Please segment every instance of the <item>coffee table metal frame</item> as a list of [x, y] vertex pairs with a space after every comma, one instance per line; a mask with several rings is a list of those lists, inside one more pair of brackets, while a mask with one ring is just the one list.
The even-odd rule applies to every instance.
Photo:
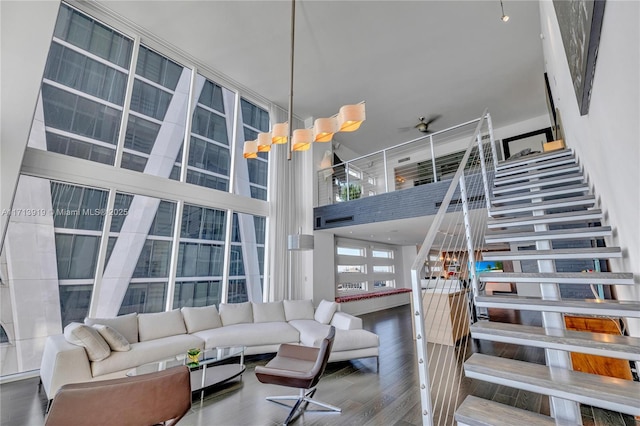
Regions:
[[[190, 364], [186, 352], [167, 359], [144, 364], [128, 371], [126, 376], [135, 376], [164, 370], [177, 366], [188, 365], [191, 376], [191, 388], [192, 392], [201, 391], [201, 399], [203, 398], [205, 389], [212, 386], [223, 383], [243, 374], [245, 370], [244, 359], [244, 346], [230, 347], [213, 348], [204, 350], [199, 354], [199, 364]], [[223, 361], [235, 357], [240, 357], [239, 364], [226, 364], [218, 365]]]

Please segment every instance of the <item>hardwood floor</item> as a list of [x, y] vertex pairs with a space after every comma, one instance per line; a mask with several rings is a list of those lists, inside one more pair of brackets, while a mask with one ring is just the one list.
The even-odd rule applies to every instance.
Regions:
[[[314, 398], [342, 408], [342, 413], [306, 412], [296, 420], [295, 425], [393, 425], [398, 426], [421, 425], [422, 421], [415, 352], [409, 307], [404, 306], [362, 316], [365, 328], [378, 334], [381, 340], [380, 357], [380, 372], [376, 371], [376, 362], [373, 358], [329, 364]], [[272, 356], [246, 357], [247, 370], [240, 381], [234, 381], [208, 391], [202, 399], [196, 393], [192, 409], [179, 424], [204, 426], [213, 425], [280, 425], [288, 413], [285, 408], [265, 400], [266, 396], [295, 394], [296, 390], [258, 382], [253, 372], [256, 365], [264, 365]], [[455, 356], [460, 360], [455, 373], [460, 382], [460, 392], [441, 391], [437, 399], [453, 401], [437, 414], [435, 424], [444, 425], [454, 424], [452, 415], [456, 405], [470, 394], [549, 415], [548, 397], [541, 395], [463, 378], [461, 362], [474, 351], [543, 363], [544, 352], [539, 349], [471, 340], [465, 344], [448, 352], [448, 357]], [[46, 402], [44, 393], [38, 391], [38, 378], [0, 385], [0, 425], [34, 425], [43, 425]], [[628, 416], [582, 406], [584, 424], [596, 426], [613, 425], [627, 426], [640, 425]], [[492, 319], [533, 324], [540, 320], [535, 317], [516, 317], [510, 312], [490, 311]], [[435, 364], [430, 370], [433, 377], [437, 377], [441, 369]], [[439, 344], [429, 348], [431, 354], [439, 352]], [[445, 358], [446, 351], [441, 351], [441, 359]]]

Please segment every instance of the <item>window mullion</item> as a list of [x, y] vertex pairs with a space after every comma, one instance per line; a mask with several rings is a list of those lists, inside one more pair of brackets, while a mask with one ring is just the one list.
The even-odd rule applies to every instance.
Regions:
[[133, 88], [135, 80], [135, 72], [140, 45], [140, 36], [136, 36], [133, 41], [134, 41], [132, 52], [132, 56], [129, 71], [122, 113], [120, 128], [116, 150], [115, 167], [120, 167], [121, 164], [127, 127], [131, 100], [132, 100]]
[[184, 201], [179, 200], [176, 204], [172, 243], [173, 242], [171, 250], [167, 289], [167, 298], [165, 302], [165, 310], [169, 311], [173, 309], [173, 302], [176, 283], [177, 267], [180, 244], [180, 237], [182, 222], [182, 218], [184, 205]]
[[[95, 318], [100, 301], [99, 295], [101, 290], [103, 274], [105, 265], [109, 238], [109, 234], [111, 226], [112, 214], [105, 214], [101, 238], [98, 252], [98, 256], [94, 278], [94, 285], [90, 302], [88, 316]], [[110, 188], [107, 201], [106, 212], [113, 211], [115, 206], [116, 188]]]
[[181, 161], [181, 165], [180, 182], [186, 182], [191, 135], [191, 130], [194, 112], [197, 105], [197, 100], [195, 95], [197, 80], [198, 70], [195, 66], [191, 68], [192, 72], [188, 96], [187, 115], [185, 123], [185, 131], [183, 143], [183, 153]]
[[234, 211], [230, 209], [227, 210], [225, 240], [224, 249], [222, 281], [222, 287], [221, 302], [228, 303], [229, 285], [229, 275], [231, 256], [231, 244], [233, 229], [233, 215]]

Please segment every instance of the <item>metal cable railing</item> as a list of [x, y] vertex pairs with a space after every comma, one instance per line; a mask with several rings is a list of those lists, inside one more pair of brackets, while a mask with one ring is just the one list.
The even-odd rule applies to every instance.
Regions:
[[[405, 142], [401, 144], [319, 170], [318, 175], [318, 194], [317, 205], [322, 206], [409, 188], [451, 178], [455, 173], [465, 151], [469, 139], [473, 134], [479, 118]], [[485, 139], [489, 140], [490, 134], [484, 134]]]
[[481, 291], [477, 278], [475, 266], [483, 243], [489, 202], [491, 182], [497, 156], [493, 139], [490, 117], [486, 111], [478, 120], [466, 149], [453, 175], [453, 179], [412, 266], [412, 306], [420, 383], [423, 425], [452, 425], [454, 412], [465, 396], [463, 364], [468, 352], [469, 325], [477, 318], [472, 298]]

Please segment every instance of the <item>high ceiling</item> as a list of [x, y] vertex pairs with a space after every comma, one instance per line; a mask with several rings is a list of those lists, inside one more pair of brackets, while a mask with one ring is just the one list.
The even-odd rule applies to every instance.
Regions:
[[[357, 132], [337, 134], [334, 139], [349, 150], [340, 149], [338, 153], [343, 161], [422, 136], [414, 127], [420, 116], [442, 115], [429, 129], [436, 131], [476, 118], [489, 107], [495, 128], [547, 114], [543, 77], [544, 67], [540, 34], [539, 1], [504, 1], [505, 12], [512, 18], [506, 23], [501, 22], [500, 0], [452, 1], [326, 1], [297, 0], [296, 12], [294, 113], [301, 118], [332, 116], [344, 104], [366, 101], [367, 120]], [[98, 1], [113, 12], [252, 92], [287, 108], [289, 88], [291, 1]], [[407, 220], [338, 228], [331, 231], [346, 237], [404, 245], [422, 243], [430, 219]]]
[[[358, 132], [337, 134], [335, 139], [360, 156], [420, 136], [411, 126], [417, 124], [419, 116], [442, 115], [429, 129], [438, 130], [478, 117], [485, 107], [489, 108], [496, 127], [545, 114], [547, 110], [543, 82], [544, 69], [540, 35], [539, 5], [537, 1], [504, 1], [505, 12], [512, 18], [507, 23], [501, 22], [500, 1], [324, 1], [298, 0], [296, 19], [294, 113], [301, 118], [331, 116], [344, 104], [367, 101], [367, 120]], [[290, 46], [290, 1], [148, 1], [97, 1], [121, 16], [246, 88], [284, 107], [288, 106]]]

